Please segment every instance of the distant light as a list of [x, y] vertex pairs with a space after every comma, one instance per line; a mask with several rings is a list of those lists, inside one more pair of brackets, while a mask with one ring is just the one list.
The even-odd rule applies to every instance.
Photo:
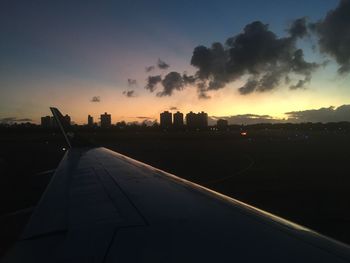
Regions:
[[66, 148], [64, 147], [61, 149], [64, 151], [66, 151]]
[[241, 134], [240, 132], [241, 136], [247, 136], [247, 132], [241, 132]]

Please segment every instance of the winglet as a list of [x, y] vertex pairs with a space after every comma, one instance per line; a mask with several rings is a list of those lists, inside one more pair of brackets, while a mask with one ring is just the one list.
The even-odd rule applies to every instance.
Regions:
[[58, 109], [54, 107], [50, 107], [50, 109], [60, 129], [63, 134], [66, 141], [70, 149], [71, 148], [72, 148], [70, 141], [67, 135], [66, 131], [70, 126], [70, 125], [66, 120]]

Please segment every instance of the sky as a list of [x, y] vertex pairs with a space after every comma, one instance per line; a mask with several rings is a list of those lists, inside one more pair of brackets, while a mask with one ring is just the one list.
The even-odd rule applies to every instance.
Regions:
[[[76, 123], [86, 123], [88, 114], [94, 116], [96, 121], [101, 113], [111, 113], [113, 122], [143, 120], [144, 118], [157, 119], [161, 111], [173, 109], [184, 112], [205, 110], [211, 116], [230, 116], [244, 114], [267, 115], [274, 118], [285, 118], [287, 113], [349, 104], [350, 86], [350, 50], [350, 23], [346, 16], [350, 17], [350, 4], [348, 0], [306, 1], [249, 0], [201, 1], [188, 0], [184, 1], [107, 1], [32, 1], [2, 0], [0, 6], [0, 118], [27, 119], [39, 122], [41, 116], [49, 115], [49, 106], [56, 106], [64, 113], [68, 113]], [[154, 77], [156, 85], [150, 85], [150, 77]], [[195, 48], [199, 46], [203, 46], [194, 54]], [[338, 35], [344, 37], [339, 42]], [[250, 46], [255, 41], [257, 47]]]

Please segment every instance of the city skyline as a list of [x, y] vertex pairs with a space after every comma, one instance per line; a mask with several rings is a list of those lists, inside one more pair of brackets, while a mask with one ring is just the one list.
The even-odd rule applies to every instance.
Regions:
[[[162, 115], [167, 115], [165, 117], [167, 122], [166, 126], [171, 126], [174, 124], [179, 127], [180, 126], [187, 123], [187, 115], [192, 114], [201, 114], [205, 113], [208, 121], [208, 125], [215, 125], [220, 120], [224, 120], [227, 124], [232, 125], [232, 124], [247, 125], [263, 123], [269, 123], [273, 124], [280, 123], [321, 123], [344, 122], [350, 122], [350, 105], [343, 105], [339, 107], [333, 107], [323, 108], [315, 110], [297, 111], [288, 112], [288, 118], [274, 118], [268, 115], [245, 114], [228, 116], [211, 116], [202, 111], [195, 113], [194, 111], [190, 110], [186, 115], [178, 109], [174, 108], [161, 112], [158, 118], [153, 119], [145, 116], [136, 117], [138, 121], [129, 121], [123, 120], [113, 121], [113, 115], [106, 112], [99, 114], [99, 120], [107, 118], [107, 126], [114, 125], [123, 122], [127, 124], [142, 124], [151, 125], [155, 123], [161, 124], [162, 120]], [[70, 115], [66, 114], [65, 117], [69, 118], [69, 122], [73, 124], [93, 126], [94, 125], [100, 125], [101, 121], [94, 121], [94, 116], [88, 114], [85, 122], [81, 123], [77, 123], [71, 119]], [[52, 122], [52, 116], [41, 116], [41, 123], [43, 122], [43, 118]], [[10, 119], [7, 121], [0, 121], [0, 123], [16, 123], [16, 119]], [[20, 123], [31, 122], [27, 119], [17, 121]]]
[[[349, 0], [321, 2], [314, 0], [304, 3], [289, 1], [277, 2], [271, 1], [222, 1], [218, 4], [206, 1], [199, 5], [193, 1], [162, 2], [154, 0], [146, 4], [141, 1], [133, 3], [102, 3], [92, 2], [88, 5], [82, 1], [69, 4], [71, 12], [66, 12], [67, 2], [50, 4], [42, 2], [30, 3], [23, 1], [6, 1], [1, 8], [1, 28], [4, 35], [0, 53], [0, 87], [1, 91], [0, 106], [0, 119], [32, 120], [35, 124], [40, 122], [40, 117], [49, 114], [48, 106], [58, 106], [65, 112], [69, 112], [76, 123], [81, 124], [86, 122], [86, 111], [96, 118], [102, 111], [112, 113], [112, 123], [123, 120], [130, 122], [137, 121], [142, 117], [159, 120], [158, 116], [165, 109], [176, 108], [184, 112], [205, 110], [212, 116], [227, 117], [246, 115], [267, 116], [271, 119], [281, 119], [291, 117], [287, 113], [348, 105], [350, 79], [347, 68], [349, 60], [346, 38], [340, 39], [328, 32], [327, 28], [345, 30], [350, 25], [348, 19], [343, 19], [340, 26], [333, 23], [338, 16], [350, 14]], [[290, 59], [273, 61], [280, 65], [289, 65], [283, 72], [278, 71], [278, 78], [272, 79], [274, 71], [266, 71], [266, 61], [255, 61], [235, 73], [238, 77], [226, 75], [210, 66], [207, 72], [201, 63], [199, 46], [205, 47], [202, 51], [214, 53], [221, 48], [218, 42], [227, 49], [231, 39], [247, 36], [252, 28], [268, 35], [273, 33], [272, 43], [280, 43], [287, 39], [294, 39], [290, 50], [294, 55]], [[293, 64], [296, 56], [300, 59], [298, 68]], [[303, 25], [308, 25], [307, 32], [299, 31]], [[265, 87], [261, 85], [270, 78], [271, 83]], [[132, 22], [125, 14], [134, 13]], [[340, 49], [332, 46], [335, 42], [344, 47]], [[252, 68], [260, 75], [251, 75]], [[340, 55], [336, 50], [344, 50]], [[208, 73], [210, 78], [206, 78], [204, 73]]]

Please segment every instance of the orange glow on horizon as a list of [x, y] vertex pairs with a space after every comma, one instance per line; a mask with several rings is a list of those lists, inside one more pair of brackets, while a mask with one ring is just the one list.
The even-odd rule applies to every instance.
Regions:
[[[141, 87], [135, 88], [136, 97], [130, 98], [125, 97], [121, 92], [128, 87], [117, 87], [109, 85], [80, 80], [65, 80], [61, 83], [52, 84], [43, 82], [39, 85], [28, 83], [29, 88], [23, 91], [21, 98], [17, 98], [17, 112], [2, 112], [3, 117], [14, 116], [33, 119], [35, 123], [40, 123], [40, 116], [50, 115], [49, 106], [56, 106], [65, 114], [69, 114], [74, 122], [78, 124], [86, 124], [88, 114], [93, 115], [95, 123], [99, 121], [100, 114], [107, 112], [112, 115], [112, 124], [121, 121], [131, 122], [136, 121], [142, 122], [145, 118], [159, 121], [159, 113], [174, 107], [185, 114], [191, 111], [196, 112], [205, 111], [210, 116], [222, 117], [243, 114], [269, 115], [275, 118], [281, 119], [286, 118], [286, 112], [310, 109], [348, 104], [344, 95], [334, 96], [329, 95], [330, 90], [325, 90], [324, 94], [312, 87], [306, 90], [290, 91], [284, 86], [274, 92], [256, 93], [244, 96], [240, 95], [237, 90], [242, 82], [238, 81], [222, 89], [207, 93], [212, 97], [208, 99], [199, 99], [195, 87], [187, 87], [183, 90], [175, 92], [171, 97], [158, 97]], [[90, 102], [92, 96], [100, 96], [102, 102]]]

